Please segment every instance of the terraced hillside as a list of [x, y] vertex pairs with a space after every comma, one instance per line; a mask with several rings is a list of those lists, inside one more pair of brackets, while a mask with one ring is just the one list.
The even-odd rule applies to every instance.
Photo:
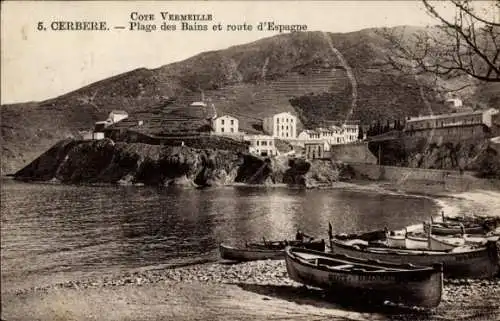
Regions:
[[[383, 69], [384, 58], [388, 54], [386, 41], [374, 28], [346, 34], [315, 32], [284, 34], [217, 51], [202, 53], [189, 59], [150, 70], [141, 68], [103, 80], [56, 98], [27, 104], [5, 105], [1, 107], [1, 118], [2, 173], [12, 173], [40, 154], [60, 139], [77, 135], [80, 130], [92, 127], [95, 121], [105, 119], [110, 110], [117, 109], [127, 110], [131, 116], [130, 124], [143, 119], [145, 130], [188, 130], [200, 128], [211, 111], [187, 107], [191, 102], [199, 100], [201, 92], [216, 105], [218, 114], [230, 114], [240, 118], [242, 130], [259, 132], [261, 118], [273, 113], [284, 111], [294, 112], [305, 125], [313, 125], [319, 120], [354, 118], [367, 122], [378, 119], [392, 119], [439, 109], [441, 97], [420, 80], [404, 76]], [[175, 102], [165, 105], [173, 97]]]

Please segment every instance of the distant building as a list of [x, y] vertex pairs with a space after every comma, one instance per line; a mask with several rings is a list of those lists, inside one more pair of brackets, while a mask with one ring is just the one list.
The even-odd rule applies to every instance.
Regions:
[[104, 132], [93, 132], [92, 137], [92, 139], [96, 140], [100, 140], [105, 138]]
[[445, 105], [452, 108], [459, 109], [463, 107], [463, 103], [461, 99], [457, 98], [450, 98], [445, 101]]
[[343, 124], [342, 127], [344, 135], [344, 143], [350, 143], [354, 142], [358, 140], [359, 130], [359, 125], [355, 124]]
[[108, 120], [113, 124], [114, 124], [124, 119], [128, 118], [128, 113], [122, 110], [113, 110], [109, 113], [108, 118]]
[[306, 142], [304, 145], [304, 152], [306, 159], [318, 159], [325, 158], [326, 154], [329, 149], [328, 143], [324, 141], [312, 141], [310, 142]]
[[212, 125], [213, 131], [217, 134], [237, 134], [239, 131], [239, 122], [237, 118], [227, 115], [223, 115], [212, 120]]
[[268, 134], [274, 137], [280, 138], [285, 140], [290, 139], [295, 139], [297, 135], [297, 117], [292, 114], [288, 112], [282, 112], [269, 117], [264, 118], [263, 123], [263, 130]]
[[111, 124], [108, 120], [104, 121], [99, 121], [95, 122], [94, 131], [95, 132], [103, 132], [103, 130]]
[[196, 101], [198, 102], [194, 102], [190, 104], [190, 106], [195, 107], [207, 107], [207, 104], [205, 102], [201, 101]]
[[313, 130], [308, 129], [301, 131], [298, 136], [297, 139], [301, 141], [318, 140], [320, 139], [320, 134], [319, 132], [314, 130]]
[[85, 130], [87, 131], [82, 131], [79, 133], [83, 140], [92, 140], [93, 138], [93, 132], [91, 131]]
[[404, 130], [406, 136], [415, 137], [427, 137], [430, 141], [439, 143], [444, 141], [459, 140], [471, 138], [485, 138], [491, 136], [498, 129], [495, 124], [494, 121], [499, 113], [498, 109], [491, 108], [485, 110], [446, 114], [411, 117], [406, 120], [406, 124]]
[[304, 130], [298, 135], [297, 140], [297, 144], [302, 146], [307, 142], [312, 141], [316, 141], [321, 140], [326, 142], [330, 145], [345, 144], [354, 142], [358, 140], [359, 129], [359, 125], [351, 124], [343, 124], [339, 126], [335, 125], [330, 126], [327, 128], [319, 128], [312, 130]]
[[278, 150], [276, 149], [275, 142], [275, 138], [271, 136], [267, 135], [246, 135], [244, 139], [249, 142], [249, 153], [260, 156], [275, 156], [279, 154]]

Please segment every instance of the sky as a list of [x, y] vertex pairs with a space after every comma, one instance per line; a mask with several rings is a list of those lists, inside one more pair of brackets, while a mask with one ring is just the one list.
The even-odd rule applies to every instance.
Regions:
[[[277, 24], [292, 24], [307, 25], [307, 31], [350, 32], [367, 28], [406, 25], [423, 26], [437, 24], [426, 12], [419, 1], [202, 1], [132, 1], [32, 2], [8, 1], [1, 4], [1, 103], [37, 101], [55, 97], [102, 79], [141, 67], [156, 68], [166, 64], [186, 59], [201, 52], [221, 49], [275, 35], [280, 32], [256, 30], [255, 26], [260, 22], [273, 21]], [[160, 11], [182, 14], [213, 14], [213, 20], [209, 22], [209, 31], [132, 31], [128, 29], [134, 12], [147, 16], [153, 13], [155, 21], [141, 21], [145, 24], [154, 23], [158, 27], [163, 23]], [[55, 31], [50, 28], [53, 21], [105, 21], [110, 31]], [[253, 31], [212, 31], [212, 25], [220, 23], [225, 27], [229, 24], [252, 24]], [[451, 17], [452, 9], [443, 5], [443, 12]], [[38, 22], [42, 22], [47, 31], [37, 31]], [[115, 26], [125, 26], [127, 29], [114, 29]]]

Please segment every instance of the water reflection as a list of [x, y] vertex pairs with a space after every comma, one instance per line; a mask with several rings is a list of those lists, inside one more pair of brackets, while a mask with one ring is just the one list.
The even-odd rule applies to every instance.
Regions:
[[328, 222], [332, 223], [335, 232], [352, 232], [387, 227], [397, 228], [420, 221], [437, 212], [436, 206], [429, 199], [336, 190], [293, 190], [281, 188], [232, 187], [200, 190], [195, 189], [74, 186], [23, 183], [7, 181], [2, 183], [2, 218], [1, 235], [2, 281], [12, 282], [23, 279], [32, 282], [45, 276], [61, 272], [95, 273], [107, 269], [124, 269], [172, 262], [188, 263], [203, 257], [218, 259], [217, 244], [222, 241], [238, 242], [242, 240], [277, 239], [293, 238], [298, 228], [319, 238], [326, 238]]

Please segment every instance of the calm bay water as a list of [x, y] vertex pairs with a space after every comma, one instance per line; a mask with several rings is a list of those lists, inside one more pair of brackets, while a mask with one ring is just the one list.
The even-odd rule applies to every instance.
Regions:
[[422, 221], [439, 210], [430, 199], [376, 193], [339, 190], [299, 190], [280, 188], [242, 187], [229, 187], [209, 189], [159, 189], [143, 187], [103, 186], [77, 186], [23, 183], [3, 179], [1, 201], [1, 253], [2, 291], [33, 286], [40, 286], [77, 277], [96, 276], [142, 267], [165, 265], [193, 264], [201, 261], [218, 259], [217, 244], [222, 241], [236, 242], [240, 240], [294, 238], [297, 227], [319, 238], [327, 238], [327, 225], [330, 220], [335, 232], [357, 232], [387, 227], [399, 228]]

